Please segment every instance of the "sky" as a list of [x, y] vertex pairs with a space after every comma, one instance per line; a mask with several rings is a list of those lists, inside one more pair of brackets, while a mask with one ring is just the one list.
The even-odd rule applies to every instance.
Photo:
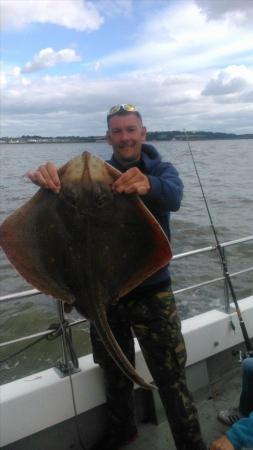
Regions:
[[137, 106], [149, 131], [181, 130], [244, 133], [253, 133], [253, 0], [0, 0], [1, 12], [1, 53], [2, 57], [0, 85], [1, 136], [39, 135], [44, 136], [81, 136], [104, 135], [106, 131], [106, 115], [110, 107], [117, 104], [131, 103]]

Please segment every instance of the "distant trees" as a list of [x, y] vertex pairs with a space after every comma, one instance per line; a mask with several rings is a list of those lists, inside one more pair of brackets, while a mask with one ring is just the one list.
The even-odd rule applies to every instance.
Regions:
[[[180, 131], [176, 130], [174, 131], [153, 131], [147, 133], [147, 141], [160, 141], [183, 140], [208, 140], [237, 139], [253, 139], [253, 134], [245, 134], [239, 135], [232, 133], [213, 132], [203, 131], [198, 131], [194, 132], [190, 131]], [[66, 136], [48, 137], [44, 137], [37, 135], [24, 135], [20, 137], [4, 137], [0, 138], [0, 143], [67, 143], [90, 142], [88, 143], [97, 142], [102, 142], [106, 140], [106, 136], [90, 136], [86, 137], [78, 136]]]
[[201, 140], [222, 139], [253, 139], [253, 134], [235, 135], [237, 134], [231, 133], [214, 132], [198, 131], [194, 132], [190, 131], [181, 131], [175, 130], [177, 131], [168, 131], [160, 132], [162, 131], [148, 132], [147, 135], [147, 140], [149, 141], [156, 140], [160, 141], [167, 140]]

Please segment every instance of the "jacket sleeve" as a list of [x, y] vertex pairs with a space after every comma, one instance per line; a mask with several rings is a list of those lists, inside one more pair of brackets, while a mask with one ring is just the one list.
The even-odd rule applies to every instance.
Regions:
[[249, 417], [248, 417], [241, 419], [237, 422], [228, 430], [226, 434], [228, 438], [236, 449], [240, 449], [243, 447], [248, 448], [253, 447], [253, 412], [250, 413]]
[[171, 211], [177, 211], [180, 207], [181, 202], [183, 195], [183, 184], [179, 176], [178, 172], [175, 168], [171, 163], [164, 162], [159, 164], [152, 173], [148, 175], [149, 180], [151, 185], [151, 189], [149, 193], [145, 197], [145, 203], [151, 207], [152, 205], [152, 210], [156, 210], [162, 213], [165, 213]]

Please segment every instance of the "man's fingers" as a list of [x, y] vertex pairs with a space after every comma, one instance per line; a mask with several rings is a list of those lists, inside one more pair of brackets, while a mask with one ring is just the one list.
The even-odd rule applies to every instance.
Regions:
[[31, 171], [28, 171], [26, 174], [27, 177], [34, 183], [36, 183], [35, 172]]
[[60, 180], [58, 174], [57, 168], [53, 163], [49, 161], [46, 165], [46, 167], [48, 174], [49, 174], [52, 181], [55, 185], [60, 187]]
[[46, 187], [47, 183], [43, 176], [41, 175], [39, 171], [30, 171], [27, 173], [27, 177], [35, 184], [42, 187]]
[[131, 168], [119, 177], [113, 185], [113, 190], [118, 193], [124, 193], [128, 194], [135, 193], [139, 195], [144, 195], [148, 193], [150, 189], [150, 183], [148, 177], [144, 174], [137, 168]]
[[138, 177], [132, 177], [129, 179], [130, 178], [120, 180], [120, 182], [116, 183], [114, 183], [113, 188], [118, 192], [126, 192], [126, 189], [130, 188], [132, 186], [137, 183], [138, 183]]
[[52, 190], [56, 189], [55, 188], [54, 183], [50, 184], [50, 179], [46, 179], [39, 170], [38, 171], [32, 172], [28, 172], [27, 176], [31, 179], [32, 182], [40, 187], [48, 189], [54, 188]]
[[49, 189], [56, 193], [60, 192], [60, 182], [56, 166], [53, 163], [49, 162], [44, 165], [42, 165], [35, 171], [34, 172], [30, 171], [27, 173], [28, 178], [35, 184], [43, 188]]
[[141, 176], [142, 178], [143, 174], [136, 168], [131, 168], [124, 173], [114, 182], [114, 186], [116, 189], [121, 186], [124, 185], [128, 184], [134, 181], [140, 177]]
[[119, 186], [116, 190], [114, 187], [114, 189], [117, 193], [121, 193], [130, 194], [134, 193], [139, 195], [143, 195], [147, 194], [150, 188], [148, 184], [143, 182], [136, 182], [134, 183], [130, 183], [125, 185]]
[[47, 186], [46, 187], [56, 193], [60, 192], [60, 180], [58, 174], [57, 167], [50, 161], [45, 164], [45, 166], [40, 166], [39, 170], [42, 175], [46, 181]]

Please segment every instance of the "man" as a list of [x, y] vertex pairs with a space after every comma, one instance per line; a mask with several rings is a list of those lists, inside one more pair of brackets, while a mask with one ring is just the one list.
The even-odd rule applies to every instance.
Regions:
[[[185, 372], [186, 352], [179, 319], [177, 314], [168, 267], [165, 267], [153, 275], [141, 285], [123, 298], [107, 312], [108, 321], [116, 339], [129, 360], [134, 364], [134, 343], [131, 328], [132, 327], [138, 339], [148, 366], [159, 391], [175, 441], [177, 450], [206, 450], [205, 445], [202, 440], [197, 412], [186, 384]], [[183, 192], [183, 185], [173, 164], [161, 161], [161, 157], [153, 146], [145, 144], [146, 129], [143, 125], [141, 115], [133, 105], [123, 104], [112, 107], [107, 116], [107, 140], [113, 149], [113, 155], [109, 163], [124, 173], [114, 182], [113, 189], [117, 194], [138, 194], [159, 222], [170, 240], [169, 216], [171, 211], [179, 210]], [[106, 351], [93, 326], [91, 332], [94, 361], [100, 364], [104, 372], [108, 411], [108, 432], [94, 445], [93, 450], [116, 450], [122, 445], [132, 441], [137, 437], [137, 431], [134, 410], [133, 383], [120, 371]], [[29, 172], [28, 176], [34, 183], [59, 193], [60, 185], [56, 168], [51, 162], [33, 172]]]
[[244, 360], [242, 367], [243, 372], [242, 383], [242, 390], [240, 400], [239, 409], [235, 408], [222, 411], [218, 414], [218, 419], [223, 423], [231, 427], [226, 433], [212, 443], [210, 450], [237, 450], [243, 448], [249, 448], [253, 449], [253, 357]]

